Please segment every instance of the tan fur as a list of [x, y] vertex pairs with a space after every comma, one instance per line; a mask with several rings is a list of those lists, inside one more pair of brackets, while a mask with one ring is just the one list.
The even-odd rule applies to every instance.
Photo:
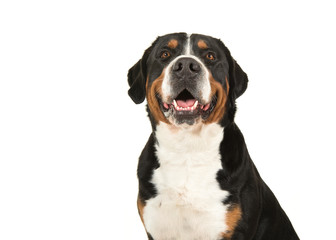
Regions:
[[176, 39], [172, 39], [168, 42], [167, 46], [172, 49], [175, 49], [178, 45], [178, 41]]
[[204, 40], [199, 40], [197, 44], [197, 46], [201, 49], [208, 49], [209, 48], [207, 44], [206, 44]]
[[141, 200], [139, 196], [138, 197], [137, 202], [137, 206], [140, 217], [143, 224], [144, 224], [143, 215], [143, 213], [145, 205]]
[[206, 123], [210, 123], [219, 122], [224, 115], [225, 111], [225, 106], [227, 99], [229, 91], [229, 86], [227, 77], [226, 79], [226, 88], [227, 86], [226, 92], [224, 89], [222, 85], [214, 79], [212, 75], [210, 75], [211, 96], [212, 98], [215, 94], [217, 97], [217, 102], [215, 108], [212, 112], [208, 119], [204, 122]]
[[222, 233], [222, 237], [229, 240], [231, 238], [238, 223], [241, 218], [242, 214], [241, 209], [239, 205], [233, 205], [231, 207], [226, 215], [226, 224], [228, 227], [228, 229], [224, 232]]
[[153, 81], [153, 83], [149, 85], [148, 82], [149, 82], [147, 77], [146, 88], [146, 92], [147, 102], [151, 112], [157, 124], [160, 121], [170, 124], [169, 122], [163, 114], [159, 105], [159, 103], [157, 99], [156, 94], [159, 94], [159, 96], [162, 96], [162, 84], [164, 76], [165, 70], [166, 69], [164, 69], [159, 77]]

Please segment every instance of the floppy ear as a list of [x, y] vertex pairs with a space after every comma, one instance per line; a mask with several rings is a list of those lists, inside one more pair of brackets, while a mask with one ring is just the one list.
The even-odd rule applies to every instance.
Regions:
[[[247, 75], [241, 68], [236, 61], [232, 58], [233, 64], [233, 70], [232, 68], [233, 73], [232, 73], [235, 83], [234, 91], [235, 95], [235, 98], [237, 98], [243, 94], [247, 88], [248, 84], [248, 79]], [[230, 74], [231, 76], [231, 73]]]
[[227, 47], [223, 44], [225, 53], [228, 61], [229, 63], [229, 82], [230, 88], [233, 92], [233, 98], [236, 99], [244, 93], [247, 88], [248, 83], [248, 79], [247, 75], [238, 64], [232, 57]]
[[128, 83], [130, 87], [128, 91], [128, 93], [131, 98], [136, 104], [141, 104], [144, 100], [146, 95], [146, 91], [145, 87], [146, 83], [147, 69], [146, 63], [149, 55], [152, 49], [152, 45], [151, 47], [147, 49], [144, 53], [143, 57], [131, 68], [129, 69], [128, 74]]

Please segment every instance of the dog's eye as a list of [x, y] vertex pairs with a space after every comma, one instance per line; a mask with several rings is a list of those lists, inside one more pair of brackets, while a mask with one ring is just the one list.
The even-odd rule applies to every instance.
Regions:
[[211, 52], [210, 52], [206, 54], [206, 58], [212, 61], [216, 59], [215, 56], [215, 54]]
[[170, 53], [167, 51], [163, 51], [160, 56], [161, 59], [165, 59], [169, 57], [170, 57]]

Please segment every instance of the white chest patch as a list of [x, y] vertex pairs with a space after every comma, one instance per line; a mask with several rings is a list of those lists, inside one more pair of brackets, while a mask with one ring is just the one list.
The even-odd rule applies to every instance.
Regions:
[[223, 128], [217, 124], [213, 124], [198, 126], [193, 129], [185, 129], [173, 130], [167, 124], [161, 123], [157, 127], [156, 136], [158, 140], [156, 147], [160, 167], [154, 171], [152, 182], [155, 186], [157, 190], [157, 197], [147, 200], [143, 216], [146, 229], [153, 237], [156, 240], [214, 240], [221, 239], [220, 234], [226, 231], [225, 216], [228, 208], [221, 202], [230, 194], [226, 191], [221, 190], [216, 178], [218, 170], [222, 168], [220, 159], [219, 146], [223, 138]]

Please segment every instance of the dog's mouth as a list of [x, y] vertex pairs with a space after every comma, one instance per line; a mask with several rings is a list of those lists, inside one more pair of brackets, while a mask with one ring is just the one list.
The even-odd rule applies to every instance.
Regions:
[[190, 125], [194, 124], [197, 119], [201, 118], [205, 121], [207, 119], [213, 110], [216, 104], [216, 96], [213, 96], [210, 102], [204, 103], [199, 98], [195, 97], [186, 89], [182, 90], [171, 102], [163, 102], [159, 96], [157, 101], [160, 103], [161, 109], [167, 119], [168, 118], [173, 117], [176, 123], [179, 124], [186, 123]]
[[204, 105], [200, 104], [199, 102], [188, 90], [184, 89], [174, 100], [173, 98], [173, 102], [170, 104], [163, 102], [163, 106], [165, 110], [168, 110], [173, 107], [175, 111], [188, 114], [193, 112], [198, 109], [200, 109], [204, 111], [208, 110], [210, 106], [210, 102]]

